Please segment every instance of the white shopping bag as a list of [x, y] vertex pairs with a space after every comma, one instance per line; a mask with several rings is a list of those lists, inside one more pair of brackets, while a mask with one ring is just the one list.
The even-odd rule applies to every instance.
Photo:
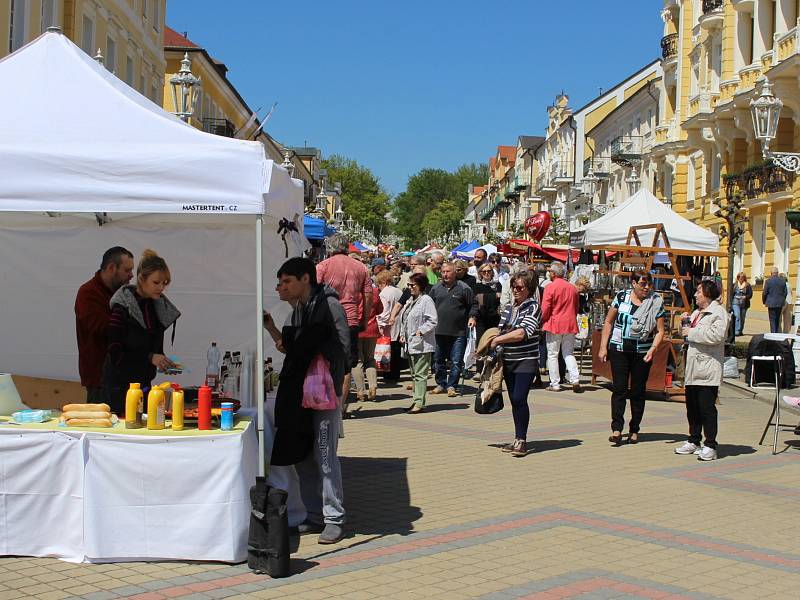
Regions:
[[476, 359], [476, 348], [477, 344], [476, 337], [476, 331], [474, 327], [468, 327], [467, 343], [464, 358], [464, 365], [465, 369], [470, 369], [475, 365]]

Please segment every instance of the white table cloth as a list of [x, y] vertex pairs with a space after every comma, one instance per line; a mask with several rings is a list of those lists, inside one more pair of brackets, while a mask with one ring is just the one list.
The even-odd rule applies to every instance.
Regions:
[[94, 562], [175, 559], [238, 562], [246, 559], [250, 504], [249, 487], [254, 484], [258, 463], [256, 429], [251, 422], [244, 432], [193, 437], [142, 436], [68, 431], [35, 431], [7, 425], [0, 426], [0, 555], [52, 556], [74, 562]]

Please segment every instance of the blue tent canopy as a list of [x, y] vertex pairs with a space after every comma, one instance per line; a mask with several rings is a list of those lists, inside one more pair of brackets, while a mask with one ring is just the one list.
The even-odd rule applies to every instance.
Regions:
[[327, 225], [326, 220], [306, 215], [304, 217], [304, 233], [307, 239], [312, 240], [321, 240], [337, 232], [336, 229]]
[[458, 251], [463, 250], [464, 246], [465, 246], [469, 243], [467, 241], [463, 241], [451, 250], [451, 254], [456, 254]]

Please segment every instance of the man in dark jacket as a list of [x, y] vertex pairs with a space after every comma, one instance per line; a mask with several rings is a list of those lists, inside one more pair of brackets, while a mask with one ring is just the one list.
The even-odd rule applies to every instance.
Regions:
[[133, 254], [123, 247], [117, 246], [107, 250], [102, 257], [100, 268], [91, 279], [82, 285], [77, 292], [74, 309], [76, 317], [76, 332], [79, 355], [79, 371], [81, 384], [87, 389], [87, 403], [103, 403], [102, 380], [102, 371], [108, 345], [107, 332], [111, 312], [110, 301], [114, 293], [132, 279], [134, 266]]
[[786, 281], [779, 276], [778, 268], [773, 267], [771, 271], [771, 277], [765, 282], [762, 294], [762, 299], [763, 303], [768, 309], [770, 328], [771, 333], [777, 333], [781, 332], [780, 322], [781, 316], [788, 292]]
[[442, 280], [432, 287], [428, 293], [436, 305], [438, 320], [436, 331], [436, 348], [434, 356], [434, 368], [436, 387], [431, 393], [438, 394], [446, 392], [450, 398], [457, 395], [455, 388], [464, 368], [464, 356], [466, 348], [467, 327], [474, 327], [476, 322], [477, 308], [474, 301], [474, 295], [469, 286], [457, 279], [454, 265], [446, 262], [441, 268]]
[[269, 313], [264, 314], [264, 324], [278, 348], [285, 356], [276, 397], [275, 416], [276, 433], [271, 456], [271, 465], [295, 465], [298, 474], [302, 499], [308, 514], [307, 521], [299, 526], [300, 533], [320, 533], [318, 541], [322, 544], [334, 544], [344, 537], [343, 525], [345, 520], [342, 479], [337, 450], [342, 414], [338, 407], [331, 410], [311, 410], [302, 407], [303, 383], [313, 358], [320, 353], [328, 361], [336, 393], [341, 397], [345, 373], [349, 371], [349, 358], [348, 354], [350, 334], [346, 315], [334, 289], [317, 284], [315, 264], [306, 258], [292, 258], [285, 262], [278, 271], [279, 282], [277, 289], [280, 298], [293, 306], [293, 310], [282, 330], [278, 329]]

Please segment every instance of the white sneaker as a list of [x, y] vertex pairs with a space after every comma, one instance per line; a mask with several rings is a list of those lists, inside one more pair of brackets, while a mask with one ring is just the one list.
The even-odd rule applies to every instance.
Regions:
[[696, 449], [692, 454], [695, 455], [700, 455], [702, 451], [703, 447], [702, 445]]
[[683, 445], [679, 447], [674, 450], [675, 454], [684, 455], [689, 455], [699, 453], [700, 448], [693, 443], [687, 441]]
[[715, 460], [718, 458], [716, 449], [707, 446], [703, 446], [698, 456], [698, 460], [704, 461], [708, 461]]
[[561, 388], [559, 384], [551, 384], [545, 389], [548, 391], [552, 391], [556, 392], [561, 391]]

